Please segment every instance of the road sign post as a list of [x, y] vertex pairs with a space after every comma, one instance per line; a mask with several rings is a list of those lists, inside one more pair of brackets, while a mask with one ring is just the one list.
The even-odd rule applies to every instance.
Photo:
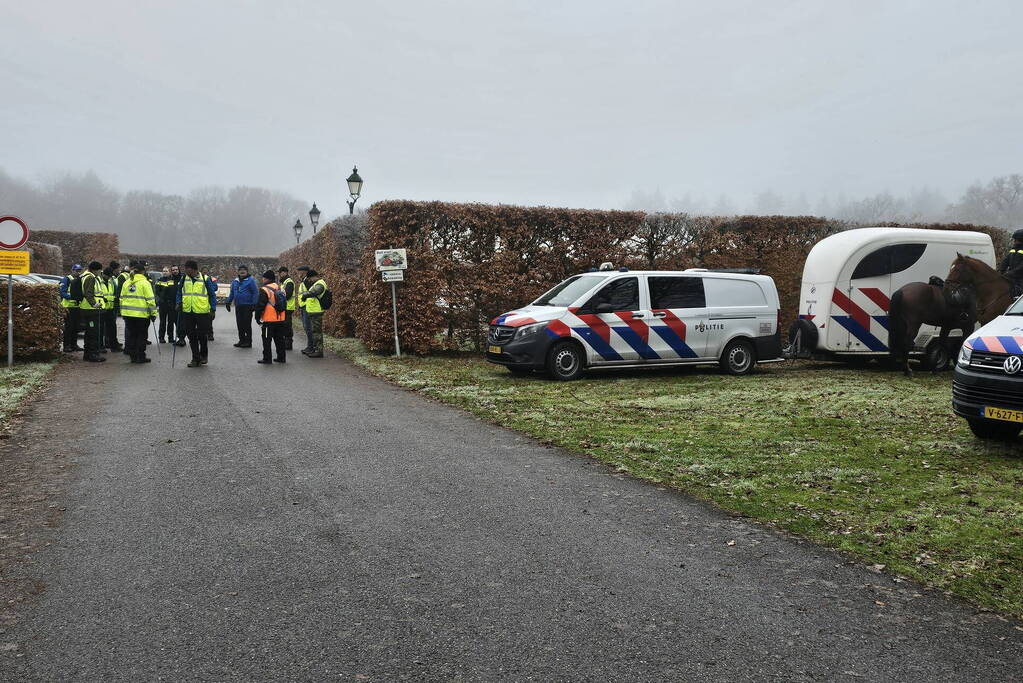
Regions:
[[377, 270], [382, 273], [382, 281], [391, 283], [393, 329], [396, 357], [401, 357], [400, 340], [399, 341], [396, 296], [396, 282], [404, 280], [404, 271], [407, 267], [407, 253], [405, 249], [384, 249], [375, 251], [375, 261]]
[[0, 274], [7, 274], [7, 365], [10, 369], [13, 365], [13, 274], [28, 274], [30, 270], [30, 255], [26, 252], [19, 252], [11, 251], [21, 248], [29, 239], [29, 230], [24, 221], [14, 216], [2, 216], [0, 220], [0, 248], [10, 253], [0, 253]]

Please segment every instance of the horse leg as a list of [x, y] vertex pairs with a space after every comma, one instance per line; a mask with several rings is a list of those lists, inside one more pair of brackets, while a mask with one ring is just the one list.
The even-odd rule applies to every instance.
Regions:
[[910, 354], [913, 349], [914, 343], [920, 329], [921, 323], [915, 321], [907, 324], [902, 348], [904, 365], [904, 373], [906, 377], [913, 378], [914, 374], [910, 366]]

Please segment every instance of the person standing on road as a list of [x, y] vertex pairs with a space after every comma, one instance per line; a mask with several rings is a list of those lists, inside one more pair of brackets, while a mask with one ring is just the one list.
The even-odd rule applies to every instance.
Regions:
[[81, 278], [82, 300], [80, 305], [81, 321], [84, 332], [84, 347], [83, 360], [89, 362], [105, 362], [105, 358], [100, 355], [103, 340], [102, 321], [102, 315], [105, 304], [104, 296], [106, 290], [100, 278], [103, 266], [99, 261], [91, 261], [88, 267], [88, 272]]
[[102, 313], [103, 345], [106, 350], [117, 352], [123, 350], [117, 339], [115, 297], [116, 280], [112, 270], [109, 266], [102, 271], [101, 281], [104, 287], [104, 307]]
[[310, 268], [307, 266], [301, 266], [297, 269], [300, 279], [296, 296], [296, 304], [297, 308], [301, 313], [301, 319], [304, 332], [307, 340], [305, 348], [301, 350], [303, 354], [308, 354], [312, 348], [312, 335], [310, 329], [310, 324], [308, 315], [303, 298], [307, 286], [306, 281]]
[[[305, 278], [300, 286], [299, 295], [309, 319], [310, 348], [309, 352], [302, 351], [308, 358], [323, 358], [323, 345], [322, 322], [324, 309], [320, 300], [327, 291], [327, 284], [314, 269], [309, 269]], [[308, 282], [313, 284], [307, 286]]]
[[181, 313], [181, 326], [184, 334], [188, 339], [193, 356], [187, 367], [194, 368], [208, 363], [208, 343], [212, 317], [216, 309], [216, 286], [210, 278], [199, 271], [197, 262], [193, 260], [185, 261], [185, 273], [180, 282], [177, 292], [177, 305]]
[[[257, 362], [261, 364], [269, 364], [273, 362], [286, 363], [285, 328], [287, 316], [285, 310], [277, 311], [278, 299], [285, 297], [284, 291], [275, 283], [276, 278], [273, 270], [267, 270], [262, 276], [263, 287], [261, 287], [255, 313], [256, 320], [261, 326], [261, 332], [263, 355]], [[271, 357], [271, 342], [276, 349], [276, 358]]]
[[284, 329], [285, 341], [285, 350], [292, 350], [294, 333], [293, 324], [293, 316], [296, 309], [296, 302], [297, 300], [295, 283], [289, 275], [287, 266], [281, 266], [278, 271], [278, 276], [280, 280], [280, 286], [282, 290], [287, 298], [285, 325]]
[[174, 342], [177, 313], [176, 309], [177, 289], [180, 277], [177, 265], [163, 268], [163, 275], [157, 282], [157, 293], [159, 313], [158, 343]]
[[236, 319], [239, 341], [234, 346], [240, 348], [252, 348], [252, 323], [253, 315], [258, 299], [259, 289], [254, 279], [250, 275], [246, 265], [238, 265], [238, 277], [232, 281], [230, 293], [225, 308], [229, 313], [233, 304], [236, 309]]
[[125, 323], [125, 349], [134, 365], [152, 362], [146, 355], [150, 321], [156, 321], [158, 311], [153, 287], [146, 274], [146, 265], [144, 261], [131, 261], [130, 272], [121, 287], [120, 298], [120, 310]]
[[63, 338], [63, 352], [71, 353], [83, 350], [77, 343], [77, 334], [79, 330], [80, 308], [80, 298], [74, 298], [75, 291], [80, 292], [80, 280], [82, 269], [81, 264], [74, 264], [70, 273], [62, 278], [59, 285], [59, 291], [61, 299], [61, 304], [65, 312]]
[[[128, 276], [126, 272], [122, 272], [122, 268], [118, 261], [112, 260], [108, 266], [112, 274], [112, 285], [114, 301], [113, 310], [116, 324], [116, 318], [120, 313], [120, 301], [119, 303], [120, 290]], [[124, 350], [117, 338], [117, 328], [115, 323], [108, 332], [108, 348], [116, 348], [116, 350]]]

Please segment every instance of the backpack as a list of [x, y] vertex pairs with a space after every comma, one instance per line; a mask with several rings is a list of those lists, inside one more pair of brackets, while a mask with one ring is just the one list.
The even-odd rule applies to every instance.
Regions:
[[285, 291], [279, 288], [275, 289], [271, 288], [266, 288], [274, 294], [274, 309], [279, 314], [283, 314], [286, 312], [287, 298]]
[[79, 302], [83, 301], [84, 297], [81, 276], [77, 277], [72, 277], [70, 281], [69, 288], [70, 297], [72, 301]]
[[333, 301], [332, 293], [330, 289], [326, 289], [323, 293], [319, 298], [321, 308], [325, 311], [331, 308]]

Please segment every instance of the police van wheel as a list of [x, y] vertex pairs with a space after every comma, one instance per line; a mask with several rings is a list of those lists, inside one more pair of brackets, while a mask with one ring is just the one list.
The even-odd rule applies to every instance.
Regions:
[[968, 420], [969, 427], [976, 437], [988, 440], [1011, 440], [1017, 438], [1023, 426], [1018, 424], [991, 420]]
[[552, 347], [548, 356], [547, 367], [549, 373], [554, 379], [562, 381], [570, 381], [578, 378], [583, 374], [584, 359], [583, 354], [579, 346], [571, 342], [564, 341], [556, 344]]
[[723, 370], [730, 375], [742, 375], [749, 374], [754, 369], [756, 361], [754, 348], [750, 342], [740, 339], [729, 343], [722, 354], [719, 362]]

